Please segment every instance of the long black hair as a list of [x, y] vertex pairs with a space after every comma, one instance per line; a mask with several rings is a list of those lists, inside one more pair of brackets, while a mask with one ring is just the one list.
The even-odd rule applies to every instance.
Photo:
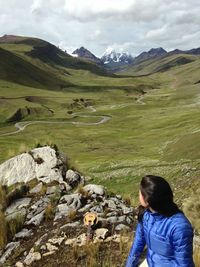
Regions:
[[[182, 212], [174, 202], [173, 199], [173, 193], [171, 188], [168, 182], [163, 178], [159, 176], [150, 175], [146, 175], [148, 176], [143, 177], [140, 183], [140, 190], [145, 202], [148, 202], [149, 206], [158, 213], [167, 217], [169, 217], [179, 212]], [[144, 212], [146, 208], [139, 206], [138, 213], [138, 220], [141, 221], [143, 217]]]

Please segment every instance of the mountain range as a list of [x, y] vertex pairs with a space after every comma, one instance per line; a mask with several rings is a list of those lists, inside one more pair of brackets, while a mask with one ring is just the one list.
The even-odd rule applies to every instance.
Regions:
[[168, 52], [164, 49], [162, 47], [156, 48], [152, 48], [148, 51], [147, 52], [145, 51], [138, 55], [139, 56], [133, 57], [130, 53], [126, 52], [116, 52], [115, 50], [111, 50], [107, 52], [104, 53], [100, 59], [91, 52], [82, 46], [81, 48], [75, 50], [72, 54], [72, 55], [95, 63], [113, 71], [117, 71], [121, 69], [119, 68], [125, 67], [131, 65], [136, 65], [144, 61], [151, 59], [156, 59], [164, 57], [170, 55], [182, 54], [195, 55], [200, 55], [200, 48], [196, 48], [184, 51], [184, 50], [175, 49], [175, 50]]

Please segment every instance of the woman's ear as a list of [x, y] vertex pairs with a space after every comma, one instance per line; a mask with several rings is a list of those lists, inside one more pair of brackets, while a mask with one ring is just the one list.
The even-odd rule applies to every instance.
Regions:
[[145, 200], [140, 190], [139, 191], [139, 199], [140, 203], [143, 207], [148, 208], [149, 207], [149, 203], [146, 201]]

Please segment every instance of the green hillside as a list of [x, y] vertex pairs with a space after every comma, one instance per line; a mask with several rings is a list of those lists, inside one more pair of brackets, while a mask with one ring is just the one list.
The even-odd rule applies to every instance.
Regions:
[[170, 70], [172, 68], [178, 67], [187, 64], [191, 63], [197, 60], [200, 60], [200, 57], [198, 56], [182, 54], [177, 54], [179, 55], [168, 55], [160, 58], [154, 59], [145, 60], [136, 65], [128, 66], [129, 67], [123, 69], [119, 72], [117, 73], [128, 75], [132, 75], [136, 76], [141, 75], [147, 75], [152, 74], [158, 72], [162, 72]]
[[[176, 197], [180, 202], [199, 186], [199, 181], [195, 178], [200, 174], [199, 147], [200, 140], [199, 121], [200, 113], [199, 109], [200, 101], [200, 60], [197, 56], [183, 55], [175, 55], [155, 60], [150, 60], [128, 70], [120, 75], [110, 75], [95, 65], [74, 59], [47, 42], [33, 38], [21, 38], [0, 44], [1, 61], [0, 74], [0, 162], [40, 144], [50, 144], [55, 143], [70, 159], [70, 166], [79, 170], [90, 177], [92, 182], [104, 184], [111, 190], [125, 195], [129, 194], [137, 200], [137, 185], [142, 175], [149, 173], [162, 175], [170, 180], [176, 190]], [[145, 76], [132, 76], [141, 74]]]

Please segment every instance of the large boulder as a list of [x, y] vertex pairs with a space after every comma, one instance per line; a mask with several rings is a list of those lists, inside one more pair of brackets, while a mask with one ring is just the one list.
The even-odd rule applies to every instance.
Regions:
[[20, 155], [16, 156], [12, 158], [0, 165], [0, 183], [4, 185], [8, 185], [9, 186], [18, 183], [26, 183], [36, 178], [37, 179], [47, 183], [54, 181], [63, 182], [63, 172], [66, 168], [62, 161], [58, 156], [56, 151], [52, 148], [48, 146], [44, 146], [46, 147], [36, 148], [32, 150], [28, 153], [24, 153]]

